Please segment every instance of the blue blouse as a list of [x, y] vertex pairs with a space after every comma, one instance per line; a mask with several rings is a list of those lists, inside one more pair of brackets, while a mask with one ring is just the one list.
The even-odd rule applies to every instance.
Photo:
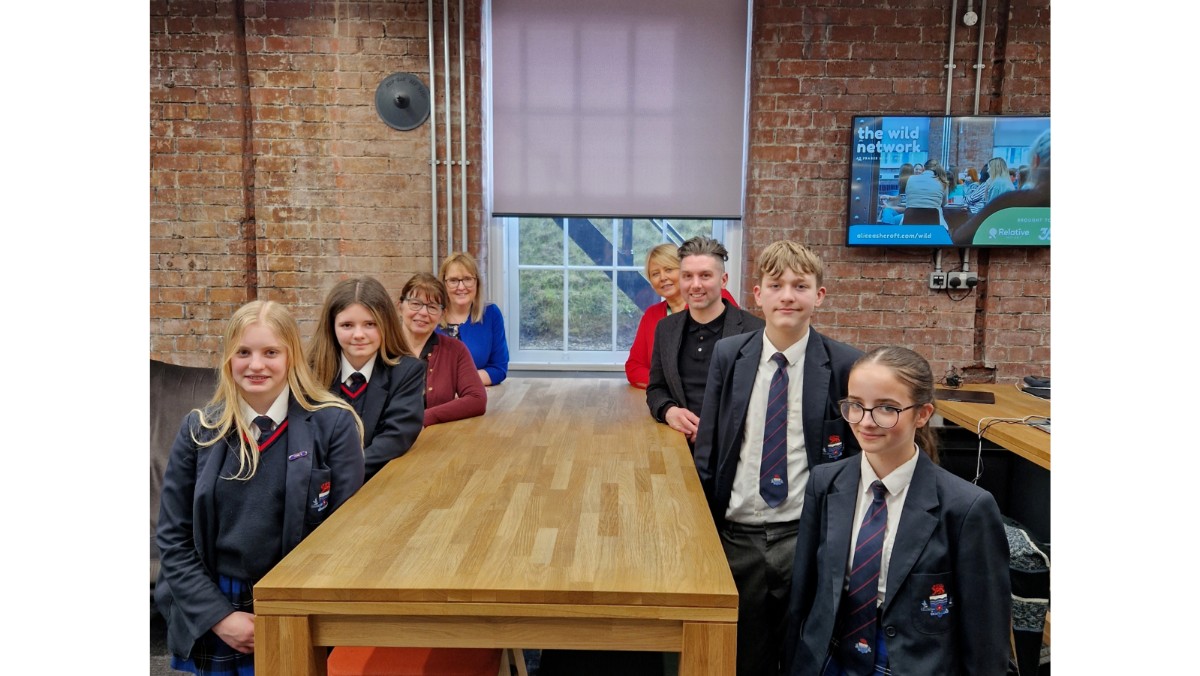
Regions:
[[[458, 338], [466, 345], [472, 356], [476, 368], [486, 371], [493, 385], [499, 384], [507, 377], [509, 354], [505, 333], [503, 317], [498, 307], [493, 304], [486, 304], [481, 322], [475, 322], [470, 317], [458, 327]], [[444, 335], [449, 335], [445, 329], [438, 327], [437, 331]]]

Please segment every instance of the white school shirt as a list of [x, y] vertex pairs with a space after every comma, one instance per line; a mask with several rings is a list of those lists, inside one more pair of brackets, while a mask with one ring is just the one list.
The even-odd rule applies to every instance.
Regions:
[[361, 369], [354, 369], [343, 353], [340, 357], [340, 367], [339, 382], [349, 386], [349, 378], [356, 372], [361, 373], [368, 383], [372, 375], [375, 362], [378, 355], [378, 350], [364, 365]]
[[[881, 555], [877, 604], [882, 605], [886, 597], [886, 584], [891, 553], [907, 493], [917, 464], [919, 449], [914, 443], [914, 452], [911, 458], [890, 473], [882, 481], [887, 490], [884, 497], [887, 510], [887, 520]], [[848, 586], [850, 572], [853, 568], [853, 557], [863, 519], [873, 500], [873, 494], [870, 488], [873, 482], [879, 479], [869, 462], [867, 452], [860, 453], [861, 475], [858, 490], [859, 495], [853, 521], [853, 527], [844, 587]]]
[[[283, 389], [268, 409], [268, 411], [264, 414], [271, 418], [277, 427], [282, 424], [287, 417], [290, 391], [290, 386], [285, 382]], [[248, 423], [252, 425], [255, 418], [262, 414], [257, 413], [239, 394], [239, 405], [244, 419]]]
[[764, 331], [762, 351], [747, 409], [743, 439], [726, 517], [729, 521], [749, 525], [794, 521], [800, 518], [809, 469], [804, 437], [802, 413], [804, 360], [810, 332], [782, 352], [787, 359], [788, 388], [787, 453], [788, 496], [777, 508], [770, 508], [760, 494], [760, 474], [766, 412], [771, 380], [779, 367], [771, 358], [779, 349], [772, 344]]

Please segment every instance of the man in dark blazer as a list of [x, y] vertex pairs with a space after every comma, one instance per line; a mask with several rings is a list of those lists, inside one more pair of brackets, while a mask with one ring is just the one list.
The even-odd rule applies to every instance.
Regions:
[[[908, 488], [888, 567], [885, 602], [878, 610], [890, 668], [896, 673], [947, 676], [970, 674], [1000, 676], [1006, 673], [1009, 651], [1009, 612], [1011, 605], [1007, 542], [997, 505], [991, 494], [935, 465], [925, 453], [918, 453], [917, 465]], [[813, 470], [798, 536], [802, 542], [821, 543], [796, 554], [792, 606], [796, 611], [786, 641], [791, 676], [820, 675], [834, 633], [843, 589], [863, 463], [852, 461]], [[931, 610], [936, 598], [947, 598], [945, 610]]]
[[680, 269], [680, 286], [688, 303], [688, 312], [669, 315], [656, 326], [646, 399], [652, 417], [684, 435], [691, 447], [695, 440], [712, 351], [719, 339], [762, 328], [764, 321], [724, 300], [720, 295], [729, 278], [723, 263], [729, 259], [725, 247], [712, 238], [697, 235], [679, 247]]
[[[712, 358], [695, 446], [695, 463], [739, 592], [737, 639], [737, 676], [775, 676], [779, 671], [797, 528], [802, 509], [805, 485], [810, 467], [854, 454], [860, 450], [838, 410], [838, 401], [845, 397], [850, 368], [862, 352], [812, 330], [810, 317], [825, 297], [822, 262], [809, 250], [796, 242], [781, 241], [768, 245], [758, 260], [760, 283], [753, 292], [766, 318], [765, 329], [720, 340]], [[784, 383], [782, 392], [775, 389], [776, 381]]]

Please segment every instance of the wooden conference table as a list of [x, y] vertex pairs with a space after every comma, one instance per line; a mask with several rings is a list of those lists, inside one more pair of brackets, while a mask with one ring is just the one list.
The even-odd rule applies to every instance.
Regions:
[[683, 437], [649, 418], [643, 393], [616, 379], [513, 378], [490, 390], [486, 416], [428, 427], [407, 455], [391, 463], [255, 585], [256, 671], [260, 676], [325, 674], [326, 645], [593, 649], [680, 652], [680, 676], [734, 673], [737, 592]]
[[[977, 430], [981, 419], [992, 417], [1001, 418], [1021, 418], [1032, 415], [1050, 417], [1050, 401], [1021, 391], [1013, 384], [971, 384], [962, 386], [957, 390], [992, 392], [995, 396], [995, 404], [989, 404], [949, 401], [939, 398], [945, 394], [956, 390], [937, 389], [937, 411], [946, 419], [972, 431]], [[1001, 423], [990, 426], [983, 437], [1027, 459], [1045, 469], [1050, 470], [1050, 433], [1027, 425]]]

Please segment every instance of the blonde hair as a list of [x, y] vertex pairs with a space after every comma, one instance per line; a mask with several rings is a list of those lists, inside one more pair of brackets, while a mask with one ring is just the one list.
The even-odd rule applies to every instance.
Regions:
[[373, 317], [380, 332], [381, 343], [379, 354], [387, 366], [395, 365], [405, 355], [414, 354], [400, 329], [400, 321], [393, 302], [385, 288], [379, 281], [371, 277], [362, 277], [340, 281], [328, 294], [320, 315], [317, 328], [309, 344], [308, 359], [317, 380], [327, 386], [335, 379], [340, 367], [341, 348], [336, 335], [336, 316], [355, 303], [364, 306]]
[[[465, 252], [455, 252], [447, 256], [440, 265], [439, 276], [444, 286], [449, 266], [457, 264], [465, 269], [467, 273], [475, 278], [475, 295], [471, 303], [469, 316], [470, 320], [477, 323], [482, 321], [484, 309], [483, 282], [478, 265], [474, 257]], [[451, 292], [447, 287], [447, 296]]]
[[809, 249], [803, 245], [790, 240], [779, 240], [768, 245], [761, 253], [757, 262], [760, 280], [770, 277], [780, 277], [784, 271], [789, 269], [798, 274], [810, 274], [814, 276], [817, 288], [823, 285], [823, 265], [819, 257]]
[[645, 274], [648, 279], [650, 276], [650, 268], [652, 264], [657, 264], [666, 269], [678, 269], [680, 266], [680, 261], [678, 255], [678, 247], [671, 243], [664, 243], [656, 246], [649, 251], [647, 257], [645, 265]]
[[237, 431], [239, 467], [232, 479], [247, 480], [255, 474], [258, 464], [258, 443], [249, 432], [250, 421], [245, 419], [240, 403], [241, 395], [233, 376], [231, 362], [239, 347], [246, 329], [255, 324], [260, 324], [271, 331], [284, 349], [287, 359], [287, 381], [292, 395], [303, 408], [310, 411], [337, 406], [349, 411], [354, 417], [361, 441], [363, 434], [362, 423], [351, 407], [319, 384], [304, 358], [298, 326], [294, 318], [286, 308], [272, 301], [252, 301], [238, 309], [227, 324], [224, 334], [222, 362], [218, 371], [218, 384], [215, 393], [204, 409], [195, 409], [201, 428], [212, 432], [203, 439], [198, 438], [196, 430], [192, 430], [192, 440], [201, 447], [211, 446]]
[[989, 175], [988, 185], [1001, 180], [1010, 181], [1009, 170], [1007, 164], [1003, 158], [997, 157], [993, 157], [987, 164]]

